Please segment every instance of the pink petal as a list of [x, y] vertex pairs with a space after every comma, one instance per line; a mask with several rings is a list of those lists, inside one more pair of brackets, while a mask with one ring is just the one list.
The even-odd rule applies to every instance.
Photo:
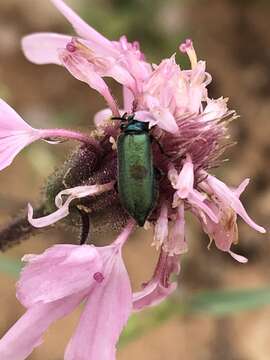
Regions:
[[194, 190], [189, 194], [188, 198], [188, 202], [193, 206], [194, 206], [201, 211], [209, 216], [209, 217], [214, 223], [218, 223], [219, 220], [217, 216], [213, 211], [208, 205], [205, 201], [206, 197], [198, 191], [196, 189], [192, 189]]
[[240, 185], [235, 189], [233, 189], [233, 191], [238, 198], [239, 198], [242, 193], [244, 192], [250, 181], [249, 177], [248, 179], [247, 177], [246, 179], [242, 181]]
[[79, 246], [77, 245], [56, 245], [46, 251], [40, 255], [33, 255], [24, 257], [24, 261], [28, 261], [21, 274], [19, 282], [17, 284], [17, 297], [22, 304], [28, 308], [39, 302], [47, 303], [52, 302], [70, 295], [75, 294], [86, 290], [90, 293], [90, 289], [96, 284], [94, 277], [95, 273], [102, 271], [102, 261], [98, 252], [94, 246], [86, 245]]
[[42, 335], [53, 322], [65, 316], [74, 310], [75, 307], [82, 301], [85, 296], [85, 293], [81, 293], [47, 304], [39, 303], [27, 310], [25, 314], [15, 323], [0, 341], [0, 358], [3, 360], [22, 360], [27, 359], [35, 347], [39, 346], [42, 342]]
[[173, 134], [179, 133], [178, 132], [179, 130], [176, 122], [174, 118], [169, 109], [163, 108], [159, 108], [161, 109], [153, 110], [152, 109], [152, 113], [157, 122], [157, 125], [162, 129]]
[[10, 165], [18, 153], [26, 146], [42, 137], [42, 132], [39, 130], [33, 128], [26, 123], [7, 103], [0, 99], [0, 170], [1, 170]]
[[[210, 175], [209, 174], [206, 181], [212, 189], [217, 197], [223, 202], [227, 204], [228, 206], [232, 207], [237, 214], [242, 217], [245, 222], [250, 226], [259, 232], [264, 233], [267, 231], [262, 227], [256, 224], [248, 215], [237, 195], [234, 191], [229, 189], [226, 185], [215, 177]], [[240, 192], [245, 187], [246, 183], [244, 183], [244, 185], [240, 188]]]
[[177, 210], [177, 218], [174, 222], [169, 234], [168, 238], [164, 241], [163, 249], [169, 254], [169, 256], [177, 255], [185, 253], [189, 250], [188, 249], [185, 237], [185, 228], [184, 207], [184, 202], [182, 201], [179, 206]]
[[134, 96], [132, 92], [125, 86], [123, 86], [123, 100], [124, 110], [129, 113], [132, 112], [133, 106]]
[[203, 120], [205, 121], [209, 121], [218, 119], [223, 117], [228, 111], [227, 103], [228, 99], [222, 97], [218, 99], [209, 99], [203, 113]]
[[52, 213], [46, 216], [39, 218], [33, 218], [33, 208], [30, 203], [29, 205], [28, 203], [28, 221], [32, 226], [36, 228], [40, 228], [48, 226], [53, 224], [69, 215], [69, 206], [70, 202], [75, 198], [71, 198], [70, 201], [66, 201], [65, 205], [63, 206], [59, 209]]
[[99, 194], [110, 190], [114, 188], [115, 181], [114, 181], [100, 185], [99, 184], [91, 185], [78, 186], [76, 187], [63, 190], [56, 195], [55, 200], [55, 204], [59, 209], [62, 205], [63, 207], [63, 202], [62, 197], [66, 196], [70, 196], [74, 198], [82, 198], [88, 196], [98, 195]]
[[15, 132], [20, 131], [28, 131], [33, 130], [31, 126], [26, 123], [16, 112], [14, 109], [9, 106], [6, 102], [1, 99], [0, 100], [0, 136], [1, 138], [7, 136], [10, 132], [15, 131]]
[[153, 245], [155, 245], [157, 249], [165, 242], [168, 236], [168, 207], [166, 203], [163, 203], [161, 207], [160, 214], [156, 223], [155, 226], [154, 238]]
[[[69, 213], [69, 206], [72, 201], [77, 198], [82, 198], [88, 196], [97, 195], [103, 192], [108, 191], [112, 189], [114, 185], [114, 181], [109, 183], [100, 185], [79, 186], [70, 189], [66, 189], [62, 191], [56, 196], [55, 201], [57, 207], [60, 207], [56, 211], [48, 215], [44, 216], [40, 218], [33, 218], [33, 210], [32, 206], [28, 203], [28, 220], [31, 225], [37, 228], [41, 228], [53, 224], [58, 221], [66, 217]], [[63, 195], [69, 195], [64, 204], [63, 205], [62, 198]]]
[[113, 46], [111, 41], [106, 38], [94, 29], [83, 20], [68, 6], [61, 0], [50, 0], [66, 18], [71, 24], [79, 36], [100, 45], [109, 51], [109, 52], [116, 53], [116, 51]]
[[136, 311], [140, 311], [148, 307], [156, 306], [162, 302], [174, 292], [177, 287], [177, 284], [175, 283], [170, 284], [169, 287], [164, 287], [157, 281], [153, 282], [150, 282], [146, 285], [142, 291], [136, 292], [133, 295], [133, 309], [136, 313]]
[[94, 290], [89, 297], [75, 334], [69, 343], [65, 355], [65, 360], [111, 360], [115, 359], [116, 345], [117, 341], [122, 330], [128, 319], [132, 305], [132, 295], [129, 278], [121, 256], [121, 251], [117, 245], [99, 249], [100, 252], [104, 259], [105, 267], [103, 271], [104, 280], [97, 284]]
[[106, 83], [94, 68], [92, 64], [83, 57], [75, 53], [70, 53], [67, 51], [62, 51], [59, 55], [63, 64], [67, 69], [75, 78], [88, 84], [92, 88], [99, 92], [104, 98], [112, 111], [114, 116], [119, 116], [119, 110], [117, 105]]
[[191, 87], [190, 87], [188, 95], [190, 100], [189, 105], [189, 109], [190, 113], [194, 114], [198, 114], [201, 108], [201, 104], [204, 99], [203, 96], [205, 91], [205, 87], [199, 84]]
[[152, 125], [149, 127], [156, 125], [156, 121], [152, 114], [151, 115], [150, 111], [142, 110], [140, 110], [135, 112], [135, 118], [139, 120], [140, 121], [144, 122], [148, 122]]
[[178, 179], [179, 176], [177, 171], [175, 167], [171, 164], [168, 171], [168, 178], [170, 181], [174, 189], [176, 189], [176, 186]]
[[102, 110], [101, 110], [95, 114], [94, 119], [95, 126], [98, 127], [96, 128], [102, 127], [107, 124], [109, 119], [113, 116], [111, 109], [107, 108]]
[[178, 256], [169, 256], [165, 251], [161, 250], [160, 256], [157, 264], [153, 278], [146, 284], [143, 285], [143, 290], [133, 294], [133, 311], [139, 311], [147, 307], [153, 306], [158, 304], [163, 301], [177, 288], [177, 284], [175, 282], [171, 283], [170, 280], [170, 276], [173, 274], [179, 274], [180, 270], [180, 265], [179, 261]]
[[[149, 122], [150, 126], [151, 127], [156, 125], [162, 129], [166, 131], [174, 134], [178, 132], [179, 129], [175, 120], [169, 109], [158, 107], [154, 107], [148, 111], [142, 110], [136, 112], [135, 114], [137, 119], [141, 120], [139, 121]], [[148, 101], [150, 98], [152, 97], [148, 97]]]
[[229, 254], [237, 261], [241, 263], [247, 263], [248, 261], [249, 260], [245, 257], [241, 255], [235, 253], [231, 251], [228, 251]]
[[202, 221], [202, 225], [204, 230], [209, 236], [209, 238], [214, 240], [217, 248], [222, 251], [228, 252], [233, 244], [236, 244], [238, 241], [238, 229], [236, 221], [237, 217], [235, 211], [230, 208], [220, 208], [214, 203], [207, 200], [207, 204], [216, 215], [220, 221], [218, 223], [214, 223], [209, 217], [205, 217], [205, 221]]
[[36, 33], [24, 37], [22, 40], [22, 47], [24, 54], [28, 60], [34, 63], [39, 64], [52, 64], [62, 65], [61, 61], [59, 57], [59, 49], [65, 49], [67, 44], [71, 40], [71, 36], [64, 35], [52, 33]]
[[193, 190], [194, 182], [194, 166], [190, 157], [188, 155], [187, 159], [184, 164], [182, 169], [179, 174], [177, 182], [175, 186], [175, 187], [178, 191], [177, 192], [179, 197], [183, 199], [187, 198], [189, 193]]

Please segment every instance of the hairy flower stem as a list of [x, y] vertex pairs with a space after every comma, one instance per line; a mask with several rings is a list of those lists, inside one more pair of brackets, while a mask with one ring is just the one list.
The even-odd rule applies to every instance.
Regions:
[[[14, 219], [5, 227], [0, 230], [0, 251], [4, 251], [11, 247], [16, 245], [22, 241], [28, 239], [31, 235], [35, 235], [39, 233], [44, 232], [44, 229], [39, 229], [35, 228], [29, 223], [27, 219], [26, 212], [24, 212]], [[40, 216], [44, 215], [44, 207], [42, 206], [35, 212], [41, 215]]]

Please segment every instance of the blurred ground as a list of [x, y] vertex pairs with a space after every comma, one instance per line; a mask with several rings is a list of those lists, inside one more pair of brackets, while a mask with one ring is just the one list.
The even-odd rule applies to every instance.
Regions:
[[[142, 43], [147, 55], [152, 56], [155, 61], [174, 52], [180, 41], [187, 36], [192, 37], [200, 58], [207, 60], [208, 71], [214, 76], [211, 91], [213, 97], [230, 96], [230, 107], [236, 109], [242, 117], [231, 125], [231, 134], [239, 143], [226, 154], [231, 160], [218, 170], [219, 176], [229, 184], [236, 185], [245, 177], [251, 177], [252, 181], [244, 197], [244, 202], [251, 214], [262, 225], [269, 228], [270, 198], [270, 173], [269, 168], [270, 144], [269, 140], [270, 128], [269, 118], [270, 108], [269, 96], [270, 90], [270, 39], [269, 24], [270, 6], [267, 1], [211, 0], [185, 2], [170, 0], [166, 2], [157, 1], [150, 22], [148, 17], [150, 5], [138, 0], [128, 1], [115, 0], [107, 1], [68, 1], [84, 14], [94, 21], [97, 29], [120, 37], [121, 28]], [[91, 126], [91, 116], [104, 105], [99, 96], [74, 79], [62, 69], [55, 66], [38, 67], [27, 62], [20, 51], [19, 39], [28, 32], [45, 31], [71, 32], [69, 26], [47, 0], [0, 0], [0, 94], [34, 126], [61, 126], [83, 128]], [[172, 319], [120, 350], [118, 359], [177, 360], [266, 360], [270, 358], [270, 307], [216, 319], [207, 315], [181, 317]], [[180, 284], [180, 295], [208, 289], [252, 288], [269, 285], [270, 272], [269, 261], [270, 252], [269, 237], [257, 234], [239, 221], [241, 243], [237, 249], [251, 260], [247, 265], [236, 264], [224, 254], [206, 250], [207, 242], [192, 219], [189, 234], [190, 251], [183, 260]], [[38, 199], [40, 186], [44, 179], [63, 158], [70, 145], [60, 145], [58, 153], [47, 144], [34, 144], [16, 159], [14, 165], [0, 174], [0, 220], [3, 225], [29, 201], [33, 203]], [[135, 287], [150, 276], [155, 262], [155, 255], [150, 245], [150, 236], [140, 231], [129, 243], [125, 252], [128, 268]], [[70, 317], [59, 322], [49, 330], [44, 343], [29, 359], [34, 360], [59, 360], [63, 358], [63, 350], [79, 317], [77, 312]], [[14, 279], [0, 273], [0, 336], [24, 311], [15, 298]], [[73, 241], [68, 233], [53, 230], [17, 246], [0, 257], [19, 258], [25, 253], [38, 252], [57, 242]]]

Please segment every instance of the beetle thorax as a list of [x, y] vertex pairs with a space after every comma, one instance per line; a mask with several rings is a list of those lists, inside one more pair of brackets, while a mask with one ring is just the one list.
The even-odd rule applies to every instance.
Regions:
[[121, 127], [124, 133], [135, 133], [148, 132], [149, 130], [149, 124], [145, 122], [142, 122], [133, 118], [129, 120], [128, 121], [126, 124], [122, 124]]

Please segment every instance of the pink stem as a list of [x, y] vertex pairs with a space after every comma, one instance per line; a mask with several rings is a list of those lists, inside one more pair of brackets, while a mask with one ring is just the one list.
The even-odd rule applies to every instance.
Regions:
[[127, 224], [126, 226], [114, 242], [114, 245], [118, 245], [122, 247], [128, 238], [132, 231], [135, 225], [135, 221], [132, 219], [130, 219]]
[[50, 138], [56, 138], [58, 137], [66, 139], [75, 140], [82, 142], [86, 144], [91, 145], [98, 149], [100, 148], [99, 142], [91, 137], [87, 135], [80, 132], [63, 129], [40, 129], [42, 136], [43, 139]]

